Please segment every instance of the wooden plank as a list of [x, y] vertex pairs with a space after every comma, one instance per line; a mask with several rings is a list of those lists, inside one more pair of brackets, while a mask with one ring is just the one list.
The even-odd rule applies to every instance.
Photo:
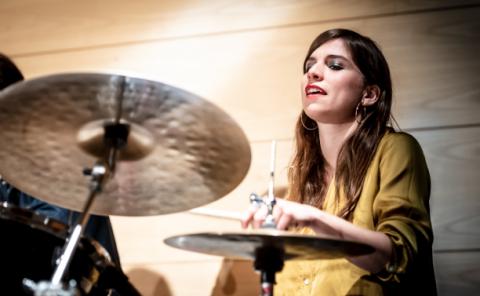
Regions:
[[216, 282], [219, 271], [221, 267], [221, 261], [216, 261], [208, 261], [194, 262], [170, 263], [139, 265], [127, 265], [123, 268], [130, 281], [143, 296], [155, 296], [159, 295], [172, 296], [181, 295], [210, 296]]
[[138, 2], [106, 0], [102, 1], [88, 0], [79, 2], [71, 1], [52, 0], [39, 2], [32, 0], [17, 1], [13, 0], [5, 0], [0, 3], [0, 19], [2, 23], [0, 42], [3, 51], [11, 55], [22, 55], [42, 52], [68, 50], [78, 48], [89, 48], [117, 44], [129, 44], [160, 39], [181, 38], [188, 36], [247, 30], [285, 26], [301, 23], [321, 22], [411, 11], [479, 4], [479, 0], [466, 0], [458, 1], [448, 0], [434, 1], [430, 0], [414, 1], [386, 1], [376, 0], [364, 1], [344, 0], [340, 1], [314, 0], [295, 1], [291, 0], [275, 1], [227, 1], [223, 0], [201, 1], [188, 0], [178, 1], [162, 1], [150, 0]]
[[435, 250], [453, 250], [467, 248], [480, 248], [480, 218], [478, 214], [480, 210], [480, 187], [478, 183], [480, 176], [479, 170], [480, 164], [480, 126], [470, 128], [418, 132], [414, 133], [423, 147], [431, 173], [432, 184], [431, 207], [435, 238], [434, 245]]
[[462, 296], [477, 295], [480, 290], [480, 252], [478, 251], [466, 252], [438, 253], [434, 254], [434, 262], [438, 292], [438, 296], [447, 296], [451, 295]]
[[215, 283], [215, 285], [210, 296], [217, 296], [230, 295], [234, 296], [249, 295], [258, 295], [260, 292], [260, 274], [254, 271], [253, 261], [248, 261], [225, 259], [223, 261]]
[[138, 73], [138, 76], [149, 77], [196, 93], [217, 104], [238, 121], [251, 141], [260, 141], [275, 138], [292, 138], [294, 124], [300, 109], [299, 91], [300, 67], [306, 47], [317, 33], [331, 27], [341, 26], [356, 29], [378, 40], [390, 61], [396, 93], [394, 109], [398, 121], [403, 128], [423, 127], [477, 123], [480, 91], [480, 76], [475, 73], [480, 67], [480, 59], [476, 58], [476, 52], [480, 51], [480, 39], [478, 33], [480, 8], [385, 18], [295, 27], [272, 30], [176, 40], [134, 45], [26, 57], [15, 59], [28, 77], [68, 71], [104, 71], [126, 73]]

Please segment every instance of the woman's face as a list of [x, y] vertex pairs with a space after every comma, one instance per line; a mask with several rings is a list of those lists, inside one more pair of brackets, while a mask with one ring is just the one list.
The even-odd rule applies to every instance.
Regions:
[[342, 39], [334, 39], [325, 43], [319, 47], [311, 54], [306, 63], [306, 71], [301, 82], [303, 108], [306, 114], [315, 121], [322, 123], [337, 123], [341, 124], [355, 121], [355, 110], [358, 103], [360, 102], [365, 85], [363, 75], [353, 61], [350, 53]]

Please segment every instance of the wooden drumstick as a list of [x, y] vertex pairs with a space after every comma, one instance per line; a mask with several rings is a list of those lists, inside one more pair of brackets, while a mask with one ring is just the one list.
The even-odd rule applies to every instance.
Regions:
[[214, 209], [206, 208], [200, 207], [202, 208], [196, 208], [189, 211], [190, 214], [194, 214], [199, 215], [212, 217], [222, 219], [236, 220], [238, 221], [242, 220], [242, 214], [237, 212], [231, 211]]

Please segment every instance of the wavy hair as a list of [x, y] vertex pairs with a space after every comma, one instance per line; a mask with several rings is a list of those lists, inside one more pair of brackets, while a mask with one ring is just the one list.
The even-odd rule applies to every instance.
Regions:
[[[392, 85], [389, 68], [386, 59], [374, 41], [353, 31], [345, 29], [332, 29], [319, 34], [312, 43], [307, 53], [303, 66], [303, 72], [306, 73], [306, 63], [311, 54], [319, 47], [330, 40], [339, 39], [344, 41], [352, 57], [353, 61], [363, 74], [365, 86], [374, 85], [379, 87], [381, 96], [376, 103], [364, 108], [358, 127], [345, 142], [339, 152], [335, 174], [335, 181], [337, 200], [339, 195], [339, 189], [343, 190], [347, 200], [345, 205], [337, 215], [349, 220], [358, 202], [360, 196], [367, 171], [381, 139], [388, 130], [392, 129], [391, 124], [394, 120], [391, 115], [392, 95]], [[310, 118], [302, 111], [297, 121], [295, 131], [295, 142], [296, 150], [288, 172], [290, 199], [299, 202], [322, 208], [328, 185], [326, 179], [325, 161], [320, 146], [319, 130], [307, 127], [316, 126], [316, 122]]]

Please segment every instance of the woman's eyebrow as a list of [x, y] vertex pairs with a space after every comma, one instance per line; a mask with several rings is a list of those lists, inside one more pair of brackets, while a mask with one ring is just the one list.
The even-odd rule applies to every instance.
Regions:
[[[346, 57], [342, 55], [330, 54], [325, 57], [325, 60], [334, 59], [341, 59], [345, 61], [350, 63], [351, 61]], [[318, 59], [314, 57], [310, 56], [306, 61], [306, 63], [310, 62], [314, 62], [318, 61]]]
[[327, 59], [341, 59], [345, 61], [350, 62], [350, 60], [346, 57], [341, 55], [329, 54], [331, 55], [327, 55], [326, 58]]

